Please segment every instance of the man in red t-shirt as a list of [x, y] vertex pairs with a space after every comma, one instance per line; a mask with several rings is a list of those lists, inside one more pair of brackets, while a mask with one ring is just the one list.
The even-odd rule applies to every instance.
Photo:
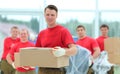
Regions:
[[[105, 24], [102, 24], [100, 27], [101, 34], [102, 35], [97, 38], [96, 39], [99, 45], [101, 52], [105, 50], [104, 47], [104, 40], [110, 36], [108, 36], [109, 26]], [[108, 71], [108, 74], [113, 74], [114, 70], [113, 71], [113, 67], [110, 68], [112, 69]]]
[[[91, 53], [92, 57], [91, 61], [92, 60], [93, 63], [95, 58], [96, 59], [99, 55], [100, 53], [100, 49], [96, 40], [95, 39], [90, 37], [86, 35], [86, 31], [84, 26], [82, 25], [78, 25], [80, 26], [77, 26], [76, 30], [79, 38], [77, 42], [75, 43], [81, 46], [87, 48]], [[88, 74], [92, 74], [93, 72], [94, 71], [90, 68], [88, 72]], [[83, 56], [84, 56], [84, 55], [83, 54]]]
[[[60, 25], [56, 23], [56, 19], [58, 14], [58, 10], [56, 6], [52, 5], [48, 5], [45, 9], [44, 11], [44, 15], [47, 23], [47, 29], [41, 31], [38, 36], [36, 43], [36, 47], [54, 47], [52, 48], [56, 47], [57, 48], [53, 49], [53, 51], [57, 51], [59, 48], [57, 47], [61, 47], [66, 49], [61, 50], [65, 52], [64, 53], [63, 55], [67, 55], [70, 56], [76, 54], [77, 50], [76, 45], [75, 45], [72, 37], [70, 33], [67, 29]], [[39, 68], [39, 74], [65, 74], [65, 71], [63, 69], [55, 68]]]
[[7, 62], [6, 57], [8, 53], [14, 45], [20, 41], [19, 37], [18, 39], [19, 30], [17, 26], [13, 26], [11, 29], [11, 37], [9, 37], [5, 38], [4, 43], [4, 48], [1, 62], [1, 70], [2, 70], [4, 74], [15, 74], [15, 71], [13, 67]]
[[93, 57], [93, 59], [95, 59], [99, 56], [100, 52], [100, 49], [96, 40], [95, 39], [90, 37], [86, 35], [85, 27], [82, 25], [80, 25], [76, 28], [79, 39], [77, 39], [79, 40], [75, 43], [86, 48], [90, 51], [91, 51], [91, 53]]
[[109, 29], [108, 25], [104, 24], [100, 26], [101, 36], [100, 36], [96, 39], [98, 43], [101, 50], [101, 53], [104, 49], [104, 39], [108, 38], [108, 33]]
[[29, 34], [27, 30], [26, 29], [22, 29], [20, 32], [20, 42], [15, 45], [14, 46], [10, 51], [7, 56], [7, 59], [8, 63], [12, 65], [16, 70], [16, 74], [35, 74], [35, 68], [29, 66], [17, 67], [15, 66], [14, 61], [14, 53], [21, 51], [20, 50], [20, 48], [30, 47], [34, 47], [34, 44], [28, 41], [28, 38]]

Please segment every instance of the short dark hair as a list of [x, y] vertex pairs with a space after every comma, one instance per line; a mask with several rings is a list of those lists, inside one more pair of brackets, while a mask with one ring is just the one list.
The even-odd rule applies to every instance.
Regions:
[[100, 30], [101, 28], [105, 28], [106, 27], [109, 31], [109, 26], [105, 24], [103, 24], [100, 26]]
[[58, 12], [58, 10], [56, 6], [54, 5], [49, 5], [45, 8], [44, 12], [45, 12], [47, 8], [52, 10], [56, 10], [54, 11]]
[[10, 30], [14, 29], [18, 29], [18, 27], [16, 26], [14, 26], [10, 28], [12, 29]]
[[76, 29], [77, 30], [79, 28], [83, 28], [85, 31], [85, 27], [82, 25], [78, 25]]

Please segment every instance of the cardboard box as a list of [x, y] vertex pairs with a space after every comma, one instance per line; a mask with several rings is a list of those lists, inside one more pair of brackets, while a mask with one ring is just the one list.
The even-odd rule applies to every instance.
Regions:
[[18, 66], [34, 66], [45, 67], [58, 68], [66, 66], [70, 65], [69, 64], [69, 57], [67, 56], [56, 57], [52, 54], [51, 49], [52, 48], [41, 48], [34, 47], [30, 48], [24, 48], [20, 49], [20, 53], [15, 53], [15, 65]]
[[104, 44], [105, 48], [105, 49], [108, 53], [108, 59], [110, 63], [116, 64], [120, 65], [120, 58], [119, 60], [120, 56], [120, 38], [107, 38], [107, 40], [106, 38], [104, 42], [105, 46]]

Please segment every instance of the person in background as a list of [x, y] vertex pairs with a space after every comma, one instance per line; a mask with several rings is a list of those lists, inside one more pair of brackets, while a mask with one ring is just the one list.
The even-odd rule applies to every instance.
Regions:
[[7, 62], [6, 57], [8, 53], [16, 43], [20, 42], [20, 39], [18, 38], [19, 32], [19, 30], [17, 26], [13, 26], [10, 31], [11, 35], [10, 37], [6, 37], [4, 41], [4, 45], [2, 57], [1, 62], [1, 70], [2, 70], [4, 74], [15, 74], [15, 69]]
[[[97, 38], [96, 39], [97, 43], [98, 42], [101, 52], [105, 50], [104, 47], [104, 40], [110, 37], [108, 35], [109, 30], [109, 26], [106, 24], [102, 24], [100, 27], [101, 34], [102, 35]], [[114, 72], [113, 67], [110, 68], [112, 69], [108, 71], [108, 74], [113, 74], [113, 70]]]
[[104, 24], [103, 23], [100, 27], [101, 34], [102, 35], [97, 38], [96, 39], [99, 45], [101, 52], [104, 50], [104, 39], [108, 38], [109, 37], [108, 34], [109, 29], [108, 25]]
[[91, 53], [93, 57], [93, 59], [96, 59], [98, 57], [100, 53], [100, 49], [96, 40], [95, 39], [90, 37], [86, 35], [86, 31], [84, 26], [83, 25], [79, 25], [78, 27], [77, 25], [76, 32], [77, 30], [77, 34], [79, 38], [77, 42], [75, 43], [86, 48], [90, 51], [91, 51]]
[[[77, 39], [76, 44], [80, 45], [81, 46], [87, 48], [91, 53], [92, 57], [91, 61], [92, 60], [93, 63], [95, 58], [96, 59], [99, 55], [100, 53], [100, 49], [98, 44], [96, 40], [95, 39], [90, 37], [86, 35], [86, 30], [84, 26], [82, 25], [78, 25], [76, 29], [78, 37], [78, 41]], [[89, 74], [91, 74], [91, 68], [88, 73]], [[84, 55], [83, 54], [83, 56], [84, 56]]]
[[[46, 29], [41, 31], [38, 35], [36, 43], [36, 47], [49, 47], [53, 48], [53, 52], [55, 52], [60, 53], [56, 51], [60, 49], [62, 49], [62, 55], [60, 56], [64, 55], [71, 56], [76, 54], [77, 53], [77, 49], [75, 44], [74, 43], [73, 39], [69, 31], [65, 28], [59, 24], [56, 23], [56, 21], [58, 14], [58, 10], [56, 6], [54, 5], [49, 5], [45, 8], [44, 13], [45, 19], [47, 23], [47, 27]], [[63, 68], [46, 68], [40, 67], [39, 70], [39, 74], [65, 74], [65, 69]]]
[[16, 67], [14, 63], [15, 59], [14, 61], [14, 53], [21, 51], [20, 50], [20, 48], [32, 47], [36, 46], [34, 44], [28, 41], [29, 34], [27, 29], [22, 29], [20, 32], [20, 42], [15, 45], [14, 46], [10, 51], [7, 56], [7, 60], [10, 65], [13, 66], [14, 69], [16, 69], [16, 73], [14, 74], [35, 74], [35, 68], [33, 67], [28, 66]]

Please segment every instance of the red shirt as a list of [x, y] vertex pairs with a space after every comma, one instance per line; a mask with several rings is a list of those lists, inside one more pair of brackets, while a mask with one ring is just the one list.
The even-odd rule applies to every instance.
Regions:
[[94, 39], [90, 37], [86, 36], [85, 38], [81, 39], [80, 39], [75, 43], [86, 48], [90, 51], [91, 51], [92, 55], [94, 52], [94, 48], [99, 47], [97, 41]]
[[74, 42], [72, 37], [70, 33], [67, 29], [60, 25], [56, 25], [58, 26], [52, 28], [48, 28], [40, 32], [37, 39], [36, 44], [37, 47], [54, 47], [58, 46], [66, 48], [64, 47], [68, 47], [68, 44], [72, 44], [71, 43], [73, 44]]
[[6, 60], [6, 57], [8, 53], [11, 49], [16, 43], [20, 42], [20, 39], [19, 38], [15, 39], [10, 38], [12, 37], [7, 37], [6, 39], [5, 37], [4, 44], [4, 48], [2, 58], [4, 60]]
[[97, 41], [101, 51], [105, 50], [104, 49], [104, 39], [108, 38], [109, 37], [100, 36], [95, 40]]
[[[30, 42], [26, 42], [24, 43], [20, 42], [18, 43], [11, 49], [9, 53], [10, 53], [11, 57], [11, 58], [14, 62], [14, 53], [21, 51], [20, 50], [20, 48], [30, 47], [34, 47], [34, 44]], [[19, 67], [16, 69], [21, 72], [26, 72], [32, 70], [33, 70], [35, 69], [28, 66], [25, 66], [30, 68], [27, 70], [23, 69], [25, 68]]]

